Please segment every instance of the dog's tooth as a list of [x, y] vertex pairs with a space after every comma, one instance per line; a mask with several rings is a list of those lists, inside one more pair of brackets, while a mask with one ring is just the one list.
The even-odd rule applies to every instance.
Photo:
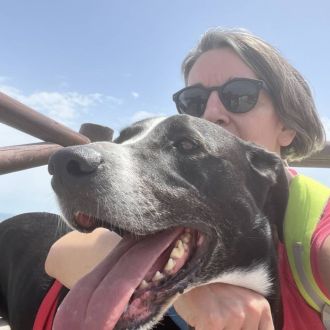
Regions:
[[149, 285], [149, 284], [146, 280], [142, 280], [141, 284], [139, 285], [138, 289], [144, 289], [148, 287]]
[[183, 256], [184, 252], [184, 250], [183, 249], [175, 248], [174, 248], [171, 253], [170, 256], [171, 258], [176, 259], [181, 258]]
[[159, 281], [165, 277], [165, 275], [158, 271], [157, 271], [154, 276], [153, 275], [152, 281], [155, 282]]
[[172, 251], [170, 255], [170, 257], [175, 259], [180, 258], [183, 256], [185, 251], [183, 245], [181, 241], [181, 245], [180, 243], [179, 247], [175, 247]]
[[183, 242], [185, 243], [189, 243], [192, 237], [192, 236], [191, 234], [187, 232], [187, 233], [184, 234], [180, 237]]
[[171, 258], [170, 257], [167, 263], [164, 268], [165, 271], [171, 271], [174, 267], [176, 263], [175, 260], [174, 260]]
[[181, 249], [183, 246], [183, 244], [182, 240], [178, 239], [180, 240], [177, 240], [176, 245], [177, 248]]

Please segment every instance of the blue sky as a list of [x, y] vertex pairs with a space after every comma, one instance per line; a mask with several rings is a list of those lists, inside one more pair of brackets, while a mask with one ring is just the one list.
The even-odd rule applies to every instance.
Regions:
[[[77, 130], [83, 122], [91, 122], [109, 126], [117, 131], [134, 121], [148, 115], [170, 115], [176, 113], [171, 98], [172, 93], [183, 87], [180, 67], [182, 59], [206, 29], [216, 26], [231, 27], [243, 27], [260, 36], [278, 48], [292, 64], [301, 71], [310, 84], [321, 116], [330, 138], [330, 112], [328, 102], [330, 83], [330, 45], [329, 41], [330, 25], [330, 4], [328, 0], [304, 1], [289, 0], [265, 1], [200, 1], [191, 0], [165, 1], [161, 0], [79, 1], [62, 0], [52, 1], [12, 1], [1, 2], [0, 19], [0, 90], [16, 98], [43, 113]], [[0, 176], [0, 212], [15, 213], [31, 211], [57, 211], [55, 198], [50, 188], [46, 167]], [[0, 124], [0, 146], [33, 142], [33, 138]], [[309, 169], [304, 172], [330, 185], [330, 170]]]

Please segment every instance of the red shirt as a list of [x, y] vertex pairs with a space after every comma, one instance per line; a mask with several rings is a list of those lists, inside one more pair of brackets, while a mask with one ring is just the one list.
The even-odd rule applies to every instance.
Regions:
[[33, 330], [52, 330], [53, 322], [58, 305], [59, 293], [63, 286], [61, 283], [56, 280], [55, 281], [45, 297], [44, 298], [40, 306], [34, 323]]
[[[291, 273], [287, 255], [283, 245], [280, 243], [278, 248], [280, 280], [284, 323], [283, 330], [321, 330], [325, 329], [321, 320], [321, 315], [308, 305], [300, 294]], [[330, 201], [329, 201], [312, 237], [311, 250], [311, 258], [312, 270], [316, 281], [320, 288], [327, 297], [330, 297], [330, 293], [326, 289], [322, 282], [317, 264], [317, 254], [324, 241], [330, 234]]]

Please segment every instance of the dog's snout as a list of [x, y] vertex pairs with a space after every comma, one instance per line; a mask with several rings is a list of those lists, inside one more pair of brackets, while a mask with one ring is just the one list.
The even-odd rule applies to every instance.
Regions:
[[48, 165], [48, 170], [51, 175], [65, 177], [80, 177], [89, 175], [97, 171], [97, 170], [103, 161], [101, 154], [97, 151], [91, 148], [87, 147], [71, 147], [69, 148], [65, 148], [55, 153], [50, 159]]

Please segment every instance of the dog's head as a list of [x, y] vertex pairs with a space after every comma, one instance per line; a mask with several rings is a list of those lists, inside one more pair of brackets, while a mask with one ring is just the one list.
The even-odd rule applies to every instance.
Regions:
[[267, 296], [272, 288], [271, 274], [274, 266], [271, 225], [275, 226], [282, 237], [282, 222], [287, 202], [288, 189], [286, 176], [281, 161], [277, 156], [249, 143], [242, 141], [218, 126], [204, 120], [182, 115], [166, 118], [160, 118], [141, 121], [123, 130], [114, 143], [100, 142], [82, 146], [66, 148], [54, 154], [49, 163], [49, 171], [53, 175], [52, 184], [66, 219], [75, 228], [86, 231], [102, 226], [118, 232], [124, 237], [115, 250], [92, 272], [80, 281], [67, 297], [59, 311], [55, 324], [59, 330], [63, 321], [66, 326], [80, 324], [88, 328], [121, 329], [148, 329], [159, 319], [178, 294], [191, 287], [213, 281], [225, 282], [245, 286], [258, 291]]

